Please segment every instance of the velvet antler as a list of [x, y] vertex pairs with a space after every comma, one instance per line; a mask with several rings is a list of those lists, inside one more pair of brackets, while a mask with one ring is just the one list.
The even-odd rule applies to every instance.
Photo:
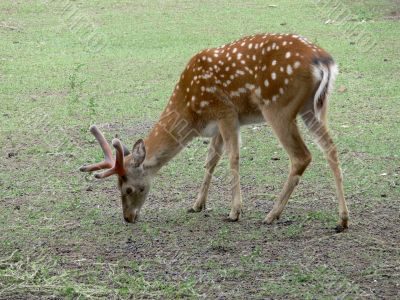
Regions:
[[109, 169], [105, 171], [100, 173], [96, 173], [95, 176], [97, 179], [108, 177], [115, 174], [121, 176], [125, 175], [124, 162], [124, 152], [122, 144], [119, 139], [113, 139], [112, 144], [116, 151], [116, 160], [113, 159], [112, 151], [104, 136], [96, 126], [92, 125], [90, 128], [90, 131], [94, 136], [100, 145], [104, 153], [104, 161], [97, 163], [81, 167], [79, 171], [86, 172], [90, 172], [105, 169]]

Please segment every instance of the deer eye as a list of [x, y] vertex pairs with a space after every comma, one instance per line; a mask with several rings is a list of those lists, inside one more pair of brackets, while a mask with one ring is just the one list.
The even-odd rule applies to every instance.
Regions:
[[132, 192], [132, 188], [128, 187], [126, 190], [126, 194], [131, 194]]
[[139, 192], [142, 193], [144, 192], [145, 188], [146, 187], [141, 186], [139, 187], [138, 188]]

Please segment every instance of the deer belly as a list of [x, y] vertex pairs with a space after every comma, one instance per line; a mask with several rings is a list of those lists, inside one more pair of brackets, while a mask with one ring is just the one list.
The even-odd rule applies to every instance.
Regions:
[[261, 113], [261, 112], [258, 114], [252, 114], [240, 115], [239, 117], [239, 121], [241, 126], [245, 125], [256, 124], [260, 123], [265, 122], [265, 120]]
[[204, 137], [212, 137], [216, 136], [219, 132], [219, 128], [218, 127], [217, 122], [213, 121], [211, 121], [200, 131], [200, 135]]

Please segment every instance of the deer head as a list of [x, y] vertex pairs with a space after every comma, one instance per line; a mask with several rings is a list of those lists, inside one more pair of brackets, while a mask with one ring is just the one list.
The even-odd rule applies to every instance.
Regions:
[[81, 167], [80, 171], [85, 172], [89, 172], [106, 169], [105, 171], [95, 174], [95, 178], [100, 179], [114, 175], [118, 175], [118, 185], [121, 195], [123, 214], [125, 221], [131, 223], [135, 222], [139, 216], [141, 208], [148, 194], [150, 186], [150, 178], [143, 166], [146, 155], [145, 145], [142, 139], [138, 140], [134, 145], [131, 152], [123, 145], [119, 139], [113, 139], [112, 144], [116, 151], [116, 157], [114, 160], [111, 148], [103, 135], [95, 125], [90, 127], [90, 131], [99, 143], [104, 153], [105, 159], [101, 162]]

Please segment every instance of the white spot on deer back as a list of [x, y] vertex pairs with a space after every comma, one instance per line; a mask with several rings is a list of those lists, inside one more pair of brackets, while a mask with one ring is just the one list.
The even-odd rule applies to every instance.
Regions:
[[246, 83], [245, 86], [248, 90], [254, 90], [255, 88], [256, 87], [252, 84]]
[[239, 97], [240, 95], [241, 94], [237, 91], [232, 91], [230, 94], [231, 97]]
[[210, 87], [208, 87], [207, 86], [206, 91], [210, 93], [214, 93], [216, 91], [216, 87], [214, 86]]
[[207, 101], [201, 101], [200, 103], [200, 107], [202, 107], [202, 108], [209, 105], [209, 102]]
[[292, 66], [289, 64], [286, 69], [288, 75], [291, 75], [293, 72]]

